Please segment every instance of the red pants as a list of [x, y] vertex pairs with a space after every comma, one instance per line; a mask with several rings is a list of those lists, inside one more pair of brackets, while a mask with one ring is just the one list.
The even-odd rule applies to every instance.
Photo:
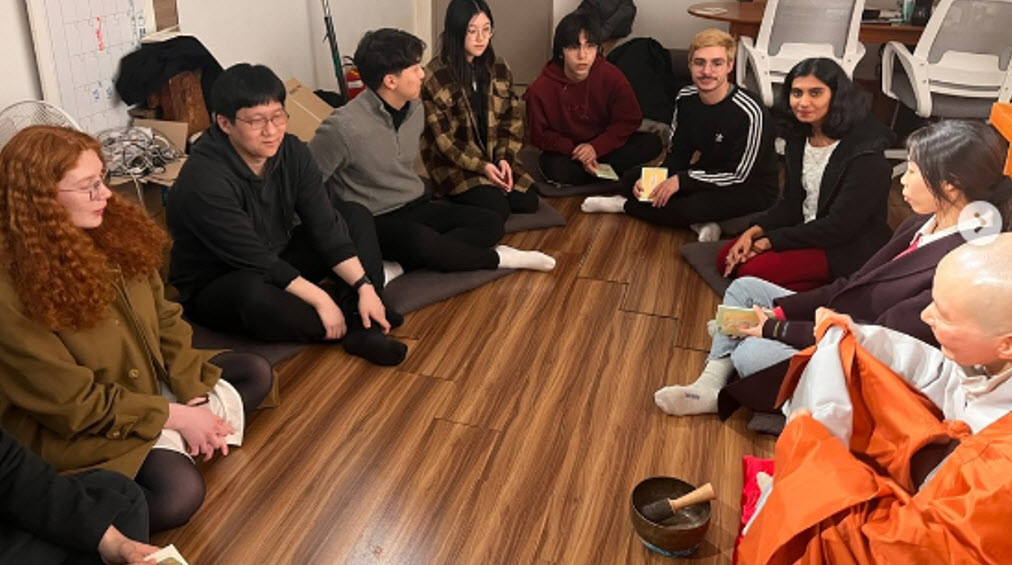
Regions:
[[[831, 280], [826, 254], [823, 249], [812, 248], [778, 252], [770, 251], [758, 255], [737, 266], [729, 278], [750, 276], [759, 278], [797, 292], [801, 292], [822, 286]], [[737, 239], [733, 239], [719, 251], [716, 261], [716, 266], [719, 272], [723, 273], [728, 252]]]

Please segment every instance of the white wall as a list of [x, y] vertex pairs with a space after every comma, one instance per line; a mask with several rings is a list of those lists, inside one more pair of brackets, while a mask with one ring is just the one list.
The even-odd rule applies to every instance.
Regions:
[[[700, 2], [698, 0], [635, 0], [637, 14], [630, 37], [652, 37], [668, 48], [685, 48], [697, 31], [710, 27], [726, 30], [727, 24], [699, 18], [688, 14], [687, 9], [689, 5]], [[554, 20], [555, 24], [580, 4], [580, 0], [554, 0]]]
[[0, 20], [0, 58], [0, 77], [4, 77], [0, 84], [0, 109], [20, 100], [41, 98], [41, 89], [37, 72], [26, 8], [24, 0], [0, 0], [0, 13], [5, 14]]
[[[322, 2], [318, 0], [303, 0], [284, 3], [268, 0], [176, 0], [182, 31], [198, 36], [224, 67], [239, 62], [263, 63], [270, 66], [283, 78], [296, 77], [313, 88], [336, 90], [336, 81], [328, 45], [325, 41]], [[431, 0], [331, 0], [331, 10], [341, 54], [351, 56], [364, 31], [380, 27], [396, 27], [412, 32], [431, 44]], [[0, 54], [0, 77], [0, 109], [18, 100], [42, 98], [41, 91], [24, 0], [0, 0]]]
[[[313, 88], [337, 89], [330, 49], [326, 41], [322, 2], [318, 0], [303, 0], [284, 4], [265, 0], [177, 0], [181, 31], [198, 37], [225, 68], [239, 62], [262, 63], [268, 65], [283, 79], [294, 77]], [[381, 27], [396, 27], [416, 34], [429, 43], [432, 0], [330, 0], [330, 8], [341, 56], [352, 56], [359, 40], [366, 31]]]
[[[301, 0], [283, 3], [269, 0], [177, 0], [181, 30], [198, 36], [224, 67], [243, 61], [270, 65], [283, 78], [296, 77], [313, 88], [337, 89], [328, 46], [324, 38], [322, 3], [317, 0]], [[362, 35], [368, 30], [380, 27], [397, 27], [414, 33], [431, 45], [432, 0], [331, 0], [331, 10], [341, 53], [350, 57]], [[0, 67], [0, 108], [19, 100], [41, 98], [41, 93], [24, 0], [0, 0], [3, 16], [0, 20]], [[668, 47], [684, 46], [695, 32], [713, 23], [687, 15], [686, 9], [694, 0], [636, 0], [638, 12], [632, 36], [652, 36]], [[552, 0], [555, 23], [579, 5], [579, 0]]]

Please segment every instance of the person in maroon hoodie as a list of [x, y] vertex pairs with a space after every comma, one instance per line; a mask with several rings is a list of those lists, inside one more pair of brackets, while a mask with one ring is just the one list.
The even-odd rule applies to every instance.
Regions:
[[642, 113], [631, 85], [622, 72], [603, 57], [598, 57], [599, 33], [596, 23], [584, 13], [573, 13], [564, 17], [556, 28], [553, 43], [553, 56], [526, 92], [528, 124], [531, 143], [543, 151], [539, 163], [543, 175], [552, 182], [572, 185], [593, 182], [599, 162], [610, 164], [618, 175], [659, 155], [662, 147], [661, 140], [653, 133], [637, 132], [642, 120]]

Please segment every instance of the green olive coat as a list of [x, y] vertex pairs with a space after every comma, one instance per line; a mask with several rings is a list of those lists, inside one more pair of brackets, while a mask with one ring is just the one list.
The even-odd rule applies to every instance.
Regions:
[[218, 380], [221, 370], [206, 361], [218, 352], [191, 348], [192, 329], [181, 318], [181, 306], [165, 299], [163, 286], [157, 272], [144, 279], [117, 282], [116, 299], [107, 307], [108, 315], [92, 329], [55, 332], [23, 315], [21, 303], [5, 272], [0, 275], [0, 425], [61, 472], [75, 472], [95, 468], [111, 469], [133, 478], [162, 430], [168, 417], [168, 403], [160, 393], [159, 378], [164, 379], [181, 402], [208, 393]]
[[425, 129], [421, 138], [421, 156], [426, 169], [438, 192], [446, 194], [460, 194], [478, 186], [491, 184], [484, 172], [484, 166], [490, 163], [497, 166], [500, 160], [506, 160], [513, 170], [514, 190], [526, 192], [534, 182], [518, 160], [518, 155], [523, 146], [524, 122], [518, 99], [513, 90], [513, 77], [503, 58], [497, 57], [493, 65], [487, 98], [488, 122], [487, 144], [483, 144], [477, 133], [478, 124], [466, 93], [447, 66], [437, 57], [428, 64], [422, 90], [422, 99], [425, 111]]

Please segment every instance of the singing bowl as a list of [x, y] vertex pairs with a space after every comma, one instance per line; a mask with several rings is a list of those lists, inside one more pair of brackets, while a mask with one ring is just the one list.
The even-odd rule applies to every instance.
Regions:
[[703, 541], [709, 526], [711, 512], [710, 501], [695, 504], [681, 509], [673, 516], [659, 523], [654, 522], [643, 516], [641, 509], [651, 503], [663, 498], [677, 498], [690, 492], [697, 487], [677, 478], [659, 476], [645, 479], [636, 485], [630, 497], [630, 513], [633, 527], [644, 545], [649, 549], [659, 554], [671, 557], [684, 557], [693, 553]]

